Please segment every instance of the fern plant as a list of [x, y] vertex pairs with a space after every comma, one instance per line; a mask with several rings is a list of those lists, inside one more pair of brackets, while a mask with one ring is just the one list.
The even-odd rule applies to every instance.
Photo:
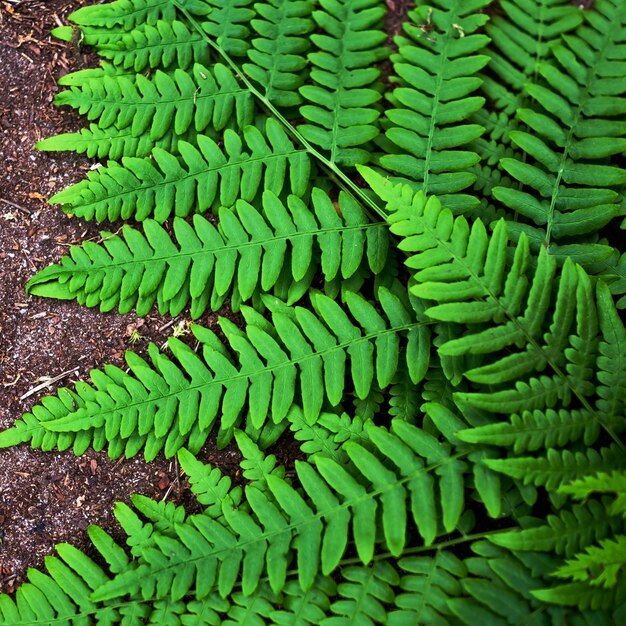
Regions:
[[[106, 450], [110, 456], [177, 456], [202, 510], [195, 513], [137, 496], [114, 512], [127, 537], [125, 548], [96, 525], [88, 530], [94, 551], [88, 555], [64, 543], [46, 561], [47, 574], [33, 569], [14, 597], [0, 596], [0, 624], [300, 624], [610, 625], [626, 621], [625, 481], [626, 333], [622, 319], [625, 251], [613, 233], [624, 211], [624, 0], [598, 0], [586, 11], [564, 0], [435, 0], [416, 3], [392, 49], [385, 44], [383, 0], [121, 0], [80, 9], [55, 34], [64, 40], [79, 36], [103, 58], [101, 66], [66, 76], [56, 104], [75, 107], [90, 120], [90, 128], [40, 141], [41, 150], [73, 150], [108, 161], [80, 182], [50, 198], [68, 213], [99, 222], [133, 221], [96, 243], [86, 242], [28, 281], [28, 292], [112, 311], [192, 316], [194, 347], [172, 336], [166, 348], [149, 347], [147, 358], [128, 352], [125, 370], [108, 364], [85, 381], [46, 397], [0, 435], [0, 448], [26, 442], [40, 449]], [[196, 457], [213, 431], [220, 446], [237, 445], [242, 453], [242, 486]], [[292, 433], [305, 457], [288, 473], [266, 449]], [[218, 333], [206, 327], [206, 316], [228, 304], [242, 315], [242, 325], [220, 317]]]

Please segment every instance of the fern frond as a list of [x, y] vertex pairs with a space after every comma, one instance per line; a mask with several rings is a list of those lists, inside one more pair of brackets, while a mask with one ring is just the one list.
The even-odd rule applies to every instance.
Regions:
[[[203, 4], [208, 8], [208, 14], [203, 18], [202, 27], [203, 31], [214, 41], [219, 48], [231, 56], [238, 57], [245, 57], [250, 45], [249, 41], [251, 32], [250, 23], [255, 14], [251, 0], [199, 0]], [[194, 14], [193, 6], [198, 0], [176, 0], [177, 5]]]
[[300, 112], [307, 122], [297, 128], [302, 136], [328, 153], [330, 163], [341, 166], [349, 166], [369, 161], [369, 153], [363, 147], [378, 135], [379, 131], [375, 123], [381, 113], [375, 104], [382, 98], [376, 82], [381, 72], [373, 66], [385, 57], [388, 51], [380, 45], [385, 41], [386, 34], [379, 29], [385, 10], [380, 0], [320, 0], [320, 10], [314, 11], [313, 17], [320, 31], [310, 36], [316, 50], [307, 55], [311, 64], [310, 83], [300, 88], [300, 93], [307, 103], [300, 107]]
[[476, 199], [461, 192], [473, 183], [476, 177], [471, 171], [479, 159], [478, 155], [465, 147], [482, 134], [484, 128], [478, 124], [467, 123], [472, 115], [485, 103], [482, 97], [472, 95], [482, 83], [476, 74], [488, 61], [488, 57], [480, 53], [489, 39], [484, 35], [475, 33], [489, 18], [478, 11], [488, 4], [488, 0], [440, 0], [431, 7], [423, 5], [409, 13], [409, 21], [404, 24], [405, 36], [396, 38], [399, 53], [391, 57], [400, 85], [395, 88], [391, 97], [392, 107], [385, 114], [390, 123], [385, 135], [390, 142], [390, 153], [380, 157], [380, 164], [394, 175], [398, 175], [428, 194], [437, 194], [446, 205], [455, 210], [467, 210], [476, 206]]
[[258, 18], [251, 20], [251, 27], [257, 36], [251, 39], [251, 46], [246, 54], [251, 63], [243, 63], [243, 70], [259, 85], [268, 100], [279, 107], [288, 107], [300, 104], [301, 98], [298, 93], [298, 88], [304, 83], [307, 50], [310, 46], [309, 34], [314, 26], [311, 16], [314, 4], [312, 0], [268, 0], [255, 4]]
[[469, 575], [460, 581], [466, 595], [459, 598], [451, 598], [450, 608], [463, 624], [470, 626], [476, 623], [504, 626], [508, 624], [539, 624], [543, 626], [550, 626], [568, 618], [558, 611], [551, 615], [551, 609], [538, 602], [534, 596], [534, 591], [540, 587], [547, 568], [552, 565], [552, 560], [536, 554], [513, 554], [483, 540], [472, 543], [471, 549], [474, 555], [465, 561]]
[[584, 548], [602, 539], [624, 530], [623, 520], [606, 515], [606, 509], [608, 502], [608, 498], [601, 500], [590, 499], [583, 504], [573, 506], [571, 510], [565, 509], [561, 511], [556, 515], [548, 515], [546, 519], [547, 524], [525, 528], [521, 530], [503, 532], [494, 535], [488, 539], [499, 546], [515, 551], [527, 551], [550, 552], [571, 557]]
[[87, 157], [102, 159], [106, 157], [114, 161], [118, 161], [125, 157], [147, 157], [155, 147], [173, 154], [178, 154], [177, 145], [180, 140], [191, 142], [195, 139], [195, 130], [191, 128], [185, 133], [178, 135], [170, 128], [160, 139], [153, 141], [148, 134], [134, 136], [131, 127], [120, 129], [111, 126], [105, 129], [99, 128], [97, 124], [91, 123], [88, 128], [84, 128], [74, 133], [62, 133], [39, 141], [34, 145], [38, 150], [47, 151], [73, 151], [80, 154], [85, 153]]
[[282, 606], [271, 613], [272, 626], [314, 626], [323, 624], [330, 605], [329, 597], [335, 596], [336, 590], [336, 584], [332, 577], [318, 576], [313, 586], [308, 591], [303, 591], [296, 580], [287, 581], [283, 589], [283, 595]]
[[623, 469], [624, 459], [622, 450], [615, 444], [595, 450], [591, 448], [584, 452], [572, 452], [567, 449], [560, 451], [550, 448], [545, 456], [539, 457], [524, 457], [500, 459], [487, 459], [483, 462], [492, 470], [503, 473], [522, 482], [526, 485], [544, 486], [550, 491], [555, 491], [560, 485], [599, 471], [609, 471], [615, 469]]
[[221, 148], [215, 140], [203, 135], [196, 136], [194, 144], [179, 140], [176, 144], [179, 159], [165, 150], [155, 147], [148, 158], [122, 157], [121, 164], [113, 162], [88, 174], [88, 178], [61, 191], [50, 198], [49, 202], [62, 204], [65, 212], [87, 219], [115, 221], [120, 219], [142, 221], [151, 217], [161, 224], [173, 214], [184, 217], [194, 212], [201, 213], [220, 207], [232, 207], [239, 198], [252, 203], [263, 188], [279, 195], [287, 185], [295, 196], [303, 196], [308, 191], [311, 166], [307, 152], [294, 147], [286, 133], [278, 123], [270, 118], [266, 122], [263, 132], [254, 126], [244, 126], [242, 136], [230, 129], [224, 131]]
[[303, 411], [295, 404], [286, 417], [296, 440], [301, 442], [300, 449], [310, 458], [317, 454], [330, 458], [340, 463], [347, 461], [347, 456], [343, 448], [344, 441], [355, 441], [361, 445], [367, 446], [368, 439], [364, 429], [367, 420], [363, 420], [358, 415], [352, 418], [346, 414], [339, 415], [332, 413], [322, 413], [314, 424], [309, 424], [304, 415]]
[[[310, 211], [297, 196], [289, 196], [285, 205], [269, 190], [263, 192], [263, 214], [245, 201], [238, 199], [233, 210], [220, 208], [218, 228], [199, 214], [194, 216], [193, 225], [178, 217], [172, 221], [176, 244], [166, 230], [152, 220], [143, 221], [144, 233], [125, 225], [120, 236], [104, 233], [104, 244], [87, 242], [81, 247], [72, 247], [69, 255], [62, 258], [60, 264], [47, 267], [31, 279], [27, 286], [28, 292], [41, 296], [78, 300], [82, 304], [108, 311], [116, 307], [123, 313], [135, 309], [139, 315], [146, 315], [157, 302], [160, 312], [177, 316], [189, 302], [192, 316], [196, 320], [208, 308], [218, 310], [226, 297], [236, 290], [240, 302], [246, 302], [256, 295], [281, 287], [279, 283], [310, 285], [312, 276], [318, 268], [327, 281], [351, 278], [367, 257], [371, 271], [381, 271], [386, 251], [386, 239], [377, 232], [385, 227], [381, 224], [369, 224], [361, 206], [343, 191], [339, 197], [340, 216], [326, 193], [314, 187]], [[205, 187], [197, 192], [206, 201]], [[176, 189], [176, 199], [181, 191], [180, 184]]]
[[569, 560], [553, 574], [560, 578], [567, 578], [577, 581], [582, 581], [593, 586], [600, 586], [606, 588], [610, 588], [615, 586], [620, 576], [620, 571], [626, 567], [626, 535], [619, 535], [614, 539], [605, 539], [600, 541], [598, 546], [587, 547], [584, 552]]
[[135, 82], [136, 73], [131, 71], [124, 72], [107, 61], [102, 61], [98, 67], [94, 68], [85, 68], [66, 74], [58, 79], [58, 85], [70, 87], [80, 87], [86, 82], [91, 79], [101, 79], [106, 76], [114, 78], [121, 75], [125, 76], [131, 81]]
[[535, 77], [538, 64], [549, 56], [551, 47], [564, 35], [574, 30], [583, 20], [583, 12], [567, 0], [506, 0], [498, 4], [501, 10], [495, 13], [485, 28], [492, 42], [487, 52], [490, 57], [489, 66], [484, 79], [483, 90], [498, 109], [503, 109], [507, 115], [511, 115], [525, 104], [524, 86]]
[[[549, 588], [534, 590], [533, 595], [544, 602], [557, 605], [577, 607], [577, 611], [596, 611], [597, 619], [604, 619], [607, 625], [614, 623], [614, 616], [620, 620], [626, 605], [626, 585], [622, 578], [618, 582], [616, 586], [610, 589], [605, 589], [601, 587], [592, 587], [584, 583], [577, 582], [560, 585], [552, 584]], [[598, 622], [593, 617], [586, 622], [591, 626]]]
[[[121, 25], [127, 32], [142, 23], [154, 24], [157, 20], [161, 19], [171, 22], [176, 18], [175, 7], [169, 0], [117, 0], [109, 3], [82, 7], [70, 14], [69, 19], [80, 27], [87, 26], [93, 26], [103, 28], [109, 28]], [[200, 2], [193, 0], [193, 6], [200, 6]]]
[[626, 329], [617, 311], [609, 289], [599, 280], [597, 288], [598, 316], [601, 338], [599, 346], [596, 375], [598, 382], [596, 407], [599, 414], [601, 423], [612, 428], [615, 432], [619, 433], [626, 429], [626, 356], [622, 347], [626, 344]]
[[560, 493], [572, 495], [574, 498], [586, 500], [592, 493], [608, 493], [615, 494], [616, 498], [606, 508], [607, 515], [626, 517], [626, 471], [622, 470], [609, 473], [600, 472], [595, 475], [585, 476], [568, 484], [562, 485], [559, 489]]
[[[114, 623], [120, 618], [120, 613], [115, 607], [104, 605], [99, 606], [90, 599], [94, 590], [109, 580], [108, 576], [96, 562], [74, 547], [68, 544], [58, 544], [57, 549], [58, 557], [48, 556], [44, 559], [48, 574], [32, 569], [28, 571], [28, 582], [21, 586], [13, 599], [6, 595], [0, 596], [0, 623], [4, 626], [45, 626], [52, 623], [81, 624], [92, 618], [98, 623]], [[126, 554], [101, 528], [90, 527], [88, 531], [93, 544], [114, 574], [121, 571], [130, 563]]]
[[[434, 481], [420, 457], [428, 448], [427, 459], [436, 458], [440, 467], [456, 462], [445, 446], [403, 422], [394, 422], [391, 432], [372, 426], [368, 427], [369, 435], [377, 450], [373, 454], [352, 441], [343, 445], [357, 471], [350, 473], [341, 465], [325, 457], [318, 457], [313, 466], [303, 462], [296, 462], [296, 472], [303, 489], [302, 494], [277, 476], [267, 476], [267, 492], [252, 486], [245, 488], [249, 507], [233, 508], [227, 500], [223, 505], [223, 522], [205, 516], [190, 516], [186, 523], [177, 525], [178, 539], [154, 535], [157, 551], [151, 541], [129, 568], [99, 588], [92, 597], [96, 601], [111, 600], [127, 594], [161, 598], [166, 595], [176, 602], [194, 585], [196, 598], [201, 599], [216, 588], [223, 597], [229, 594], [241, 571], [244, 594], [251, 594], [259, 585], [266, 572], [273, 590], [280, 590], [285, 582], [289, 546], [293, 544], [298, 564], [298, 579], [302, 590], [310, 589], [320, 571], [326, 576], [337, 568], [349, 541], [353, 541], [359, 560], [366, 565], [371, 561], [376, 546], [388, 549], [394, 554], [400, 554], [407, 538], [406, 527], [408, 520], [404, 500], [411, 497], [411, 515], [425, 541], [431, 542], [441, 530], [437, 527], [435, 510], [424, 510], [434, 505], [436, 496], [443, 506], [450, 506], [447, 480]], [[383, 534], [376, 533], [378, 514], [382, 520]], [[444, 532], [453, 531], [457, 519], [445, 527]], [[169, 581], [168, 585], [156, 584], [159, 579]]]
[[[506, 223], [498, 222], [489, 236], [479, 220], [470, 227], [463, 215], [456, 218], [433, 197], [427, 203], [423, 195], [415, 194], [406, 186], [393, 186], [369, 170], [363, 170], [364, 175], [393, 211], [389, 218], [392, 232], [405, 237], [398, 247], [412, 254], [406, 262], [416, 283], [409, 289], [415, 296], [438, 303], [424, 311], [426, 316], [444, 323], [447, 329], [452, 322], [463, 324], [467, 329], [462, 337], [455, 337], [438, 345], [439, 356], [457, 359], [465, 378], [479, 385], [490, 385], [489, 391], [457, 392], [455, 401], [490, 412], [515, 413], [552, 408], [558, 403], [567, 408], [575, 397], [598, 423], [614, 435], [625, 426], [613, 410], [595, 409], [591, 404], [597, 385], [594, 375], [601, 358], [598, 342], [598, 316], [602, 316], [601, 329], [611, 333], [611, 342], [618, 342], [625, 332], [607, 288], [600, 283], [595, 298], [590, 277], [568, 259], [557, 274], [556, 260], [543, 247], [534, 265], [527, 240], [523, 235], [510, 251]], [[602, 391], [614, 401], [624, 397], [621, 382], [623, 365], [616, 354], [609, 367], [616, 370], [611, 376], [614, 389]], [[469, 366], [461, 360], [472, 355], [485, 355], [477, 366]], [[593, 437], [597, 429], [583, 429], [587, 437]], [[548, 310], [553, 318], [545, 319]], [[453, 384], [459, 383], [450, 375]]]
[[[394, 383], [389, 390], [389, 414], [393, 417], [398, 418], [413, 424], [417, 423], [420, 412], [419, 408], [421, 404], [422, 399], [419, 393], [419, 388], [412, 381], [406, 368], [399, 368]], [[427, 372], [429, 356], [429, 352], [425, 351], [421, 351], [420, 357], [421, 362], [425, 363]], [[421, 382], [425, 376], [420, 372], [416, 378]], [[423, 332], [428, 333], [428, 329], [425, 327]]]
[[188, 477], [191, 490], [196, 497], [198, 502], [206, 507], [206, 514], [213, 518], [220, 518], [222, 502], [228, 497], [234, 505], [238, 505], [243, 497], [243, 489], [239, 486], [233, 486], [230, 477], [224, 476], [218, 468], [212, 468], [202, 463], [190, 452], [183, 447], [176, 454], [182, 468]]
[[59, 105], [68, 105], [76, 108], [90, 120], [98, 119], [98, 126], [103, 129], [113, 126], [119, 129], [130, 127], [133, 136], [149, 135], [151, 142], [160, 139], [173, 127], [175, 134], [182, 134], [192, 127], [199, 133], [209, 127], [218, 131], [224, 129], [232, 118], [240, 129], [251, 123], [254, 107], [251, 94], [239, 84], [228, 68], [217, 63], [210, 70], [196, 63], [191, 74], [178, 68], [171, 76], [159, 70], [151, 80], [138, 73], [133, 81], [124, 76], [109, 77], [87, 80], [79, 87], [74, 87], [57, 95], [54, 101]]
[[266, 490], [269, 476], [274, 476], [284, 480], [285, 474], [285, 467], [277, 465], [276, 456], [272, 454], [266, 456], [263, 452], [245, 432], [236, 429], [235, 436], [238, 447], [243, 457], [240, 463], [242, 470], [243, 477], [254, 484], [257, 489]]
[[389, 563], [384, 561], [379, 561], [368, 567], [362, 567], [352, 566], [341, 569], [341, 578], [337, 587], [337, 598], [331, 605], [328, 612], [328, 617], [321, 623], [334, 624], [341, 626], [352, 624], [363, 624], [369, 626], [387, 623], [387, 612], [386, 607], [395, 601], [395, 593], [393, 587], [399, 583], [399, 575]]
[[460, 579], [467, 575], [467, 569], [463, 562], [448, 551], [438, 550], [433, 557], [427, 556], [407, 557], [400, 560], [398, 565], [403, 574], [399, 586], [401, 590], [396, 596], [395, 601], [396, 610], [389, 612], [388, 625], [393, 626], [407, 626], [411, 624], [428, 624], [434, 626], [447, 626], [453, 622], [454, 615], [450, 609], [452, 599], [462, 595]]
[[[99, 55], [109, 60], [116, 66], [126, 69], [131, 69], [136, 72], [142, 72], [147, 68], [161, 68], [166, 69], [172, 66], [185, 70], [195, 63], [206, 66], [209, 60], [209, 54], [208, 47], [202, 34], [188, 28], [183, 22], [176, 20], [170, 22], [165, 20], [158, 20], [153, 26], [146, 23], [124, 35], [113, 44], [97, 44], [97, 50]], [[92, 45], [87, 39], [85, 43]]]
[[[92, 445], [97, 449], [107, 446], [110, 456], [133, 456], [143, 448], [146, 459], [152, 459], [162, 448], [169, 457], [185, 444], [193, 451], [200, 450], [219, 415], [221, 443], [226, 443], [243, 420], [258, 430], [270, 419], [276, 424], [282, 422], [294, 403], [301, 403], [308, 423], [315, 423], [325, 405], [340, 406], [347, 386], [351, 385], [357, 398], [365, 398], [375, 380], [382, 389], [390, 384], [400, 358], [408, 358], [400, 349], [400, 340], [414, 342], [419, 326], [397, 298], [381, 287], [378, 298], [384, 316], [360, 295], [346, 293], [347, 309], [357, 322], [352, 321], [337, 303], [320, 293], [312, 297], [315, 312], [299, 306], [294, 309], [291, 316], [275, 311], [270, 325], [266, 321], [248, 324], [245, 333], [226, 319], [219, 320], [229, 345], [240, 356], [236, 360], [211, 331], [196, 326], [193, 330], [202, 347], [202, 358], [175, 338], [170, 339], [171, 359], [151, 345], [150, 351], [151, 365], [133, 353], [126, 354], [131, 374], [114, 367], [91, 371], [93, 386], [81, 383], [72, 391], [65, 390], [38, 405], [12, 428], [0, 433], [0, 446], [14, 445], [16, 438], [45, 449], [74, 446], [76, 452]], [[253, 310], [242, 307], [244, 316], [258, 317]]]
[[[522, 183], [522, 190], [500, 187], [493, 188], [493, 196], [534, 225], [520, 226], [521, 230], [532, 234], [532, 240], [537, 245], [543, 243], [556, 254], [584, 254], [584, 243], [621, 212], [620, 187], [626, 183], [626, 169], [606, 164], [606, 158], [623, 152], [626, 147], [626, 140], [615, 136], [612, 128], [614, 117], [626, 111], [626, 99], [621, 96], [621, 73], [616, 74], [613, 63], [624, 58], [622, 42], [625, 25], [622, 3], [607, 0], [602, 3], [605, 12], [591, 12], [587, 25], [564, 37], [564, 43], [552, 46], [553, 58], [538, 63], [537, 70], [539, 79], [525, 87], [537, 106], [518, 110], [518, 116], [531, 132], [518, 130], [510, 133], [511, 140], [523, 153], [519, 158], [501, 160], [502, 167], [516, 180]], [[605, 259], [609, 251], [602, 251], [593, 261]], [[568, 244], [567, 250], [559, 251], [557, 244]]]
[[96, 47], [100, 45], [107, 46], [114, 46], [121, 41], [124, 36], [128, 34], [128, 30], [122, 25], [118, 24], [105, 27], [82, 25], [79, 27], [67, 25], [60, 26], [53, 29], [50, 34], [61, 41], [70, 42]]
[[599, 435], [599, 424], [594, 414], [586, 410], [546, 409], [548, 410], [523, 411], [521, 415], [513, 414], [510, 422], [499, 422], [459, 432], [457, 436], [463, 441], [474, 444], [484, 444], [511, 447], [515, 454], [543, 449], [566, 446], [568, 443], [582, 439], [587, 446], [593, 445]]

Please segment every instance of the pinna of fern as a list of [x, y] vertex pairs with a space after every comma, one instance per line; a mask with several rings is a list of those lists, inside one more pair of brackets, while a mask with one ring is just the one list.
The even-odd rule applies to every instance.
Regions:
[[[472, 541], [470, 558], [461, 561], [448, 547], [397, 559], [368, 562], [370, 543], [401, 541], [403, 527], [391, 516], [403, 490], [420, 496], [438, 486], [427, 479], [430, 469], [406, 464], [415, 452], [401, 441], [412, 427], [398, 423], [398, 431], [369, 427], [376, 445], [374, 454], [356, 445], [345, 445], [345, 450], [363, 471], [349, 476], [341, 465], [320, 456], [314, 464], [298, 463], [296, 476], [302, 486], [298, 488], [269, 469], [243, 491], [181, 449], [178, 459], [189, 475], [192, 489], [207, 507], [204, 513], [188, 516], [171, 504], [133, 496], [133, 508], [118, 503], [115, 514], [126, 534], [130, 555], [99, 527], [89, 528], [89, 536], [103, 561], [99, 564], [66, 543], [58, 547], [58, 557], [47, 557], [48, 575], [32, 570], [15, 603], [5, 595], [0, 602], [0, 624], [40, 624], [48, 620], [94, 620], [98, 623], [117, 623], [132, 616], [155, 623], [222, 623], [229, 618], [243, 624], [259, 617], [259, 624], [309, 624], [312, 617], [329, 626], [339, 618], [374, 624], [473, 624], [478, 614], [485, 624], [516, 624], [531, 619], [542, 626], [561, 623], [564, 616], [557, 607], [541, 607], [534, 595], [538, 572], [550, 566], [550, 559], [520, 553], [516, 557], [485, 541]], [[341, 553], [326, 548], [345, 535], [356, 541], [359, 558], [343, 562]], [[573, 621], [577, 624], [608, 624], [600, 611], [581, 611]], [[371, 483], [395, 487], [391, 492], [364, 496], [360, 488]], [[383, 537], [370, 533], [378, 513], [389, 522]], [[395, 483], [392, 472], [380, 462], [393, 453], [396, 472], [402, 463], [400, 480]], [[288, 569], [291, 543], [303, 565], [296, 571]], [[237, 572], [242, 572], [242, 585], [232, 589]], [[339, 566], [333, 578], [322, 571]], [[424, 585], [434, 592], [423, 596]]]
[[439, 195], [445, 204], [456, 210], [467, 210], [477, 205], [476, 197], [461, 193], [475, 181], [472, 169], [480, 157], [466, 146], [481, 135], [484, 127], [466, 122], [485, 103], [483, 98], [473, 94], [483, 82], [477, 75], [490, 58], [481, 53], [489, 38], [475, 32], [489, 19], [478, 11], [488, 5], [488, 0], [441, 0], [431, 6], [420, 6], [408, 14], [409, 19], [404, 25], [405, 36], [395, 37], [399, 52], [391, 57], [394, 73], [392, 77], [398, 84], [389, 97], [391, 107], [385, 112], [386, 142], [382, 144], [387, 152], [380, 157], [380, 164], [393, 175], [401, 177], [426, 193]]
[[[219, 322], [228, 342], [222, 343], [213, 332], [198, 326], [192, 330], [202, 347], [202, 358], [183, 343], [172, 338], [169, 343], [173, 359], [151, 346], [149, 363], [132, 353], [127, 353], [130, 374], [114, 366], [92, 371], [93, 386], [81, 383], [74, 391], [61, 390], [58, 396], [46, 400], [12, 428], [0, 434], [0, 446], [7, 446], [25, 440], [35, 447], [64, 449], [72, 445], [78, 454], [92, 444], [97, 449], [107, 448], [111, 456], [133, 456], [143, 448], [146, 459], [152, 459], [162, 449], [171, 457], [184, 443], [195, 452], [201, 448], [219, 418], [218, 439], [223, 446], [232, 438], [233, 428], [241, 424], [258, 438], [266, 425], [269, 429], [264, 438], [277, 437], [287, 425], [285, 418], [293, 404], [301, 404], [306, 420], [314, 424], [324, 407], [343, 407], [346, 385], [352, 385], [356, 399], [365, 399], [375, 383], [381, 390], [391, 385], [401, 359], [405, 361], [415, 383], [420, 372], [428, 332], [407, 303], [383, 286], [378, 293], [379, 312], [373, 304], [352, 291], [345, 295], [350, 318], [333, 299], [318, 293], [312, 296], [313, 311], [303, 307], [291, 308], [270, 299], [264, 300], [272, 312], [272, 323], [251, 308], [241, 307], [249, 326], [243, 332], [225, 318]], [[237, 353], [238, 359], [230, 355], [228, 346]]]
[[[77, 299], [79, 303], [106, 311], [116, 307], [123, 313], [134, 308], [139, 315], [146, 315], [156, 302], [161, 312], [177, 315], [189, 304], [192, 318], [199, 318], [207, 308], [220, 309], [226, 296], [233, 295], [232, 307], [270, 290], [292, 304], [303, 296], [319, 269], [327, 282], [352, 278], [363, 264], [375, 275], [385, 268], [388, 242], [384, 224], [369, 224], [359, 204], [342, 192], [339, 196], [339, 215], [328, 195], [316, 187], [312, 190], [311, 210], [296, 196], [290, 195], [285, 204], [268, 187], [263, 193], [263, 213], [259, 213], [250, 203], [238, 199], [233, 210], [220, 208], [218, 227], [199, 215], [194, 216], [193, 226], [181, 218], [174, 218], [173, 227], [176, 245], [165, 229], [150, 219], [143, 222], [143, 232], [125, 225], [120, 236], [103, 233], [103, 244], [85, 243], [82, 247], [74, 246], [60, 264], [50, 266], [32, 278], [27, 287], [30, 293], [63, 299]], [[181, 198], [181, 187], [176, 187], [176, 197]], [[231, 187], [237, 190], [237, 183], [231, 178]], [[206, 191], [208, 183], [205, 179], [201, 187]], [[242, 178], [242, 190], [249, 187]], [[227, 193], [225, 183], [220, 193]]]
[[551, 55], [536, 65], [536, 76], [524, 89], [536, 105], [518, 110], [518, 118], [528, 129], [509, 132], [513, 144], [522, 151], [520, 157], [501, 159], [501, 165], [507, 173], [522, 184], [522, 188], [495, 187], [492, 195], [524, 220], [511, 226], [511, 232], [526, 232], [535, 247], [545, 242], [556, 256], [568, 256], [590, 268], [615, 254], [614, 249], [597, 239], [596, 233], [622, 212], [623, 197], [621, 192], [626, 181], [626, 170], [607, 161], [612, 156], [624, 152], [623, 125], [619, 118], [626, 110], [626, 101], [623, 96], [624, 22], [623, 4], [618, 0], [607, 0], [598, 4], [598, 11], [585, 13], [585, 22], [575, 31], [562, 36], [562, 41], [551, 46]]
[[66, 212], [88, 219], [115, 221], [120, 219], [142, 221], [150, 217], [161, 223], [173, 215], [185, 217], [193, 212], [202, 213], [222, 207], [232, 207], [238, 198], [251, 202], [258, 198], [262, 189], [280, 195], [286, 186], [296, 196], [305, 196], [310, 188], [311, 163], [307, 152], [294, 146], [283, 129], [275, 120], [268, 118], [262, 131], [255, 126], [244, 126], [240, 134], [231, 129], [225, 129], [220, 144], [206, 136], [198, 133], [193, 143], [180, 139], [176, 145], [177, 156], [157, 146], [153, 148], [149, 158], [123, 157], [120, 164], [113, 161], [89, 174], [87, 179], [69, 187], [51, 197], [49, 202], [62, 204]]
[[380, 112], [376, 104], [381, 98], [379, 80], [380, 71], [374, 66], [387, 56], [387, 50], [381, 45], [387, 36], [380, 28], [385, 10], [379, 0], [320, 0], [320, 9], [312, 14], [321, 32], [310, 36], [315, 48], [308, 56], [311, 65], [310, 82], [299, 89], [306, 103], [298, 109], [307, 122], [298, 129], [303, 137], [315, 145], [321, 146], [328, 154], [330, 163], [342, 166], [348, 166], [369, 161], [368, 144], [380, 133], [376, 124]]
[[[497, 222], [489, 235], [479, 219], [470, 226], [464, 216], [456, 217], [435, 198], [426, 199], [421, 192], [414, 194], [408, 185], [393, 185], [371, 170], [361, 169], [363, 174], [376, 192], [389, 204], [391, 232], [402, 237], [399, 247], [410, 254], [405, 263], [412, 272], [415, 283], [408, 288], [413, 295], [430, 303], [424, 310], [425, 317], [447, 324], [464, 325], [464, 334], [438, 346], [439, 355], [458, 358], [476, 355], [481, 361], [464, 372], [464, 378], [478, 385], [492, 387], [488, 393], [459, 393], [456, 399], [482, 410], [502, 413], [549, 408], [558, 402], [567, 408], [574, 397], [582, 404], [591, 423], [585, 439], [591, 444], [601, 426], [615, 434], [623, 431], [624, 387], [626, 372], [614, 347], [626, 341], [626, 334], [606, 285], [599, 281], [595, 296], [590, 276], [569, 260], [558, 270], [555, 258], [543, 249], [535, 260], [523, 235], [511, 250], [506, 221]], [[594, 408], [589, 402], [597, 394], [599, 398]], [[543, 375], [546, 366], [552, 371], [552, 377]], [[527, 389], [533, 389], [533, 397], [523, 396]]]

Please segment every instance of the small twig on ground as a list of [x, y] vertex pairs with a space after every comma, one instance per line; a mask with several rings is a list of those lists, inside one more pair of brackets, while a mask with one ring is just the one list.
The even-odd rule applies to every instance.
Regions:
[[32, 388], [20, 397], [20, 400], [23, 400], [43, 389], [49, 386], [70, 374], [80, 369], [78, 366], [74, 368], [66, 371], [56, 376], [46, 380], [42, 383]]
[[26, 213], [29, 213], [28, 209], [22, 206], [10, 201], [3, 198], [0, 198], [0, 202], [4, 203], [8, 205], [18, 209]]

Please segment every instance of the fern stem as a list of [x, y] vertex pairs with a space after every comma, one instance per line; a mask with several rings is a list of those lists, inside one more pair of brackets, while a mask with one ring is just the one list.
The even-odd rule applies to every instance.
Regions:
[[174, 0], [174, 4], [187, 19], [194, 29], [204, 37], [210, 47], [220, 55], [246, 87], [262, 104], [265, 109], [270, 112], [299, 143], [324, 166], [343, 189], [353, 195], [382, 218], [386, 220], [387, 216], [383, 209], [330, 160], [313, 147], [261, 92], [255, 87], [239, 67], [225, 51], [206, 34], [197, 21], [178, 1]]

